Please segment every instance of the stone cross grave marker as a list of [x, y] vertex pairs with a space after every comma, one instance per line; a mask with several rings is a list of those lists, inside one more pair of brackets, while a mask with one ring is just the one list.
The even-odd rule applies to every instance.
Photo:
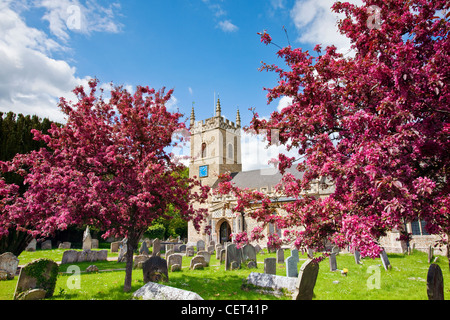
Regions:
[[293, 300], [312, 300], [314, 294], [313, 290], [316, 282], [319, 270], [319, 265], [314, 259], [309, 259], [301, 266], [297, 280], [296, 287], [295, 291], [293, 295]]
[[427, 291], [428, 299], [431, 300], [444, 300], [444, 290], [443, 275], [440, 267], [436, 264], [431, 264], [428, 270], [427, 277]]

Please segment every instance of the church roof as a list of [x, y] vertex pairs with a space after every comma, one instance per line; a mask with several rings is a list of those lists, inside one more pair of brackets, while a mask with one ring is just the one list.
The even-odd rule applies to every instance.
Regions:
[[[281, 181], [282, 177], [281, 173], [277, 169], [271, 168], [266, 169], [260, 169], [247, 171], [235, 172], [230, 174], [232, 178], [231, 182], [237, 187], [242, 189], [246, 188], [253, 189], [258, 189], [268, 187], [269, 189], [275, 186]], [[285, 170], [293, 175], [298, 179], [302, 178], [304, 172], [300, 172], [293, 168]], [[218, 186], [219, 180], [217, 180], [211, 188], [215, 188]]]

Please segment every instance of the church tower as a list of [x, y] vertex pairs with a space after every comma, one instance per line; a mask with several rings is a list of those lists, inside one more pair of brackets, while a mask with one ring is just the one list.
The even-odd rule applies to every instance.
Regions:
[[221, 108], [220, 99], [217, 99], [215, 110], [215, 116], [202, 121], [195, 121], [195, 112], [193, 106], [190, 120], [191, 154], [189, 169], [189, 174], [191, 178], [195, 176], [203, 182], [201, 183], [211, 186], [217, 181], [219, 175], [228, 172], [242, 172], [241, 153], [241, 121], [238, 109], [236, 119], [236, 123], [224, 118], [221, 114]]

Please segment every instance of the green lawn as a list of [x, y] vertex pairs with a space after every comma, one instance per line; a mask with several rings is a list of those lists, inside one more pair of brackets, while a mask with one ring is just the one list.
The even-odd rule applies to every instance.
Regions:
[[[320, 263], [320, 270], [315, 289], [315, 299], [322, 300], [423, 300], [427, 300], [426, 285], [426, 280], [428, 268], [427, 254], [415, 251], [411, 256], [400, 254], [388, 254], [392, 267], [391, 271], [385, 271], [381, 264], [380, 259], [362, 259], [363, 265], [356, 265], [353, 256], [349, 254], [341, 254], [337, 256], [338, 269], [348, 268], [348, 276], [342, 276], [340, 271], [330, 272], [328, 258]], [[196, 292], [206, 300], [228, 300], [290, 299], [290, 296], [280, 297], [275, 297], [269, 294], [265, 295], [251, 290], [245, 291], [241, 289], [242, 282], [252, 271], [263, 272], [263, 264], [258, 262], [258, 269], [243, 269], [231, 271], [225, 271], [223, 266], [212, 255], [210, 266], [202, 270], [189, 270], [190, 257], [183, 257], [183, 271], [169, 272], [169, 281], [167, 285]], [[61, 273], [58, 278], [53, 299], [57, 300], [64, 299], [84, 300], [101, 299], [125, 300], [131, 298], [133, 292], [144, 285], [142, 270], [133, 270], [132, 293], [123, 293], [124, 274], [125, 263], [118, 263], [114, 261], [87, 262], [75, 264], [81, 269], [80, 288], [69, 289], [72, 282], [71, 274]], [[60, 262], [64, 249], [49, 250], [32, 252], [25, 252], [19, 257], [21, 265], [38, 258], [48, 258]], [[439, 256], [438, 263], [443, 271], [445, 298], [450, 299], [450, 275], [447, 259]], [[12, 298], [18, 276], [13, 280], [0, 282], [0, 299], [7, 300]], [[368, 286], [376, 273], [367, 273], [374, 269], [379, 275], [379, 289]], [[95, 273], [84, 273], [85, 269], [92, 264], [97, 265], [100, 270], [115, 270]], [[277, 268], [277, 275], [285, 275], [285, 267], [282, 263]], [[264, 258], [276, 256], [275, 254], [258, 255], [258, 261], [263, 262]], [[65, 272], [70, 265], [60, 265], [60, 272]], [[108, 253], [108, 257], [117, 256], [117, 254]], [[306, 259], [305, 255], [300, 255], [300, 259]], [[287, 249], [285, 256], [290, 255]], [[300, 260], [299, 268], [304, 261]]]

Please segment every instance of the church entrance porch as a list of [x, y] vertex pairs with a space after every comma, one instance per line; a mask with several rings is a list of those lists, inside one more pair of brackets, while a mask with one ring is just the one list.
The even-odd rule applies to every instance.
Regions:
[[231, 241], [231, 228], [229, 224], [225, 219], [220, 225], [219, 232], [219, 238], [220, 244], [225, 244], [223, 243], [227, 242]]

